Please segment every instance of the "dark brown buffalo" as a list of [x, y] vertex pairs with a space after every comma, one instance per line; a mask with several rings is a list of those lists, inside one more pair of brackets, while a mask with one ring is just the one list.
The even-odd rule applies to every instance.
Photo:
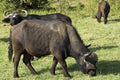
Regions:
[[96, 17], [98, 22], [101, 22], [101, 17], [104, 17], [104, 24], [106, 24], [108, 20], [107, 19], [108, 15], [110, 11], [110, 6], [108, 2], [103, 0], [99, 3], [98, 10], [98, 11], [96, 15], [94, 16]]
[[4, 17], [5, 18], [1, 21], [8, 23], [10, 23], [11, 26], [12, 24], [12, 26], [17, 24], [21, 22], [21, 21], [26, 19], [27, 20], [39, 19], [40, 20], [57, 20], [55, 19], [60, 20], [67, 23], [71, 25], [72, 23], [72, 21], [70, 17], [66, 15], [59, 13], [49, 14], [43, 15], [31, 14], [27, 14], [29, 13], [25, 10], [21, 10], [26, 14], [24, 16], [21, 14], [17, 12], [14, 12], [7, 15], [8, 11], [5, 11], [3, 15]]
[[[24, 63], [28, 68], [31, 72], [33, 74], [37, 74], [37, 73], [31, 64], [31, 55], [39, 58], [43, 56], [45, 56], [51, 54], [54, 56], [52, 66], [50, 71], [52, 75], [55, 75], [55, 69], [58, 62], [59, 62], [62, 67], [63, 71], [65, 77], [71, 77], [69, 73], [68, 74], [67, 65], [65, 59], [68, 57], [72, 57], [75, 59], [79, 66], [81, 70], [84, 74], [88, 74], [91, 76], [95, 76], [96, 74], [96, 69], [97, 55], [88, 49], [84, 44], [77, 32], [73, 26], [61, 21], [55, 20], [48, 21], [38, 20], [23, 20], [22, 22], [16, 25], [11, 28], [12, 32], [12, 42], [14, 53], [14, 77], [19, 77], [18, 72], [18, 67], [21, 55], [23, 54], [23, 61]], [[42, 65], [38, 64], [41, 66], [44, 66]]]

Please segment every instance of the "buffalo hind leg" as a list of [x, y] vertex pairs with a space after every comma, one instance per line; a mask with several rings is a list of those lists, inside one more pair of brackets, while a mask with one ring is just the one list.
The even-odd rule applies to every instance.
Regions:
[[52, 66], [50, 70], [50, 73], [53, 75], [55, 75], [55, 69], [58, 62], [58, 61], [54, 56]]
[[11, 40], [8, 47], [8, 54], [9, 62], [11, 60], [13, 52], [12, 44]]
[[37, 74], [37, 72], [35, 70], [32, 66], [30, 61], [32, 56], [25, 51], [24, 50], [24, 54], [23, 61], [24, 63], [28, 68], [31, 72], [33, 74]]
[[13, 53], [12, 41], [11, 37], [12, 39], [11, 35], [12, 31], [10, 29], [10, 40], [8, 48], [8, 56], [9, 62], [11, 60]]

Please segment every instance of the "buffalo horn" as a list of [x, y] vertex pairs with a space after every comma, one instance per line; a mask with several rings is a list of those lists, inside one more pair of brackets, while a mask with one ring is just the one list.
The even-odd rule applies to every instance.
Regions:
[[25, 12], [25, 16], [29, 15], [27, 14], [29, 13], [25, 10], [21, 10], [24, 12]]
[[8, 11], [4, 11], [3, 16], [5, 18], [8, 16], [6, 15]]
[[90, 56], [92, 53], [93, 52], [89, 52], [85, 54], [84, 53], [84, 57]]

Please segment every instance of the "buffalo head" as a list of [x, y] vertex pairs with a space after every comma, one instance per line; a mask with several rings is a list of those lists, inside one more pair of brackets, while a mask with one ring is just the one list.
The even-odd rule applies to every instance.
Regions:
[[96, 74], [96, 63], [98, 59], [97, 55], [96, 54], [92, 52], [87, 52], [89, 53], [86, 53], [81, 56], [80, 55], [78, 60], [79, 61], [77, 61], [80, 66], [80, 68], [84, 74], [87, 74], [91, 76], [95, 76]]
[[101, 22], [101, 18], [102, 14], [101, 13], [98, 13], [94, 16], [97, 20], [99, 24]]
[[10, 23], [11, 26], [12, 24], [12, 26], [17, 24], [21, 22], [24, 18], [24, 17], [28, 15], [26, 10], [22, 10], [24, 13], [25, 11], [25, 16], [23, 16], [20, 14], [16, 12], [11, 13], [7, 15], [5, 15], [9, 12], [7, 11], [5, 11], [3, 15], [4, 17], [5, 18], [1, 21], [8, 23]]

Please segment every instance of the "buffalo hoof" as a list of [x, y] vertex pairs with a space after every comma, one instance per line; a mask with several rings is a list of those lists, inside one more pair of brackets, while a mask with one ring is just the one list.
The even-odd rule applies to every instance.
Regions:
[[56, 71], [50, 70], [51, 75], [56, 75], [55, 72]]
[[51, 73], [51, 75], [57, 75], [55, 73]]
[[19, 78], [19, 75], [18, 74], [14, 74], [14, 78]]
[[36, 72], [32, 72], [33, 75], [37, 75], [39, 73]]
[[72, 76], [68, 74], [63, 76], [66, 76], [64, 77], [72, 78]]

